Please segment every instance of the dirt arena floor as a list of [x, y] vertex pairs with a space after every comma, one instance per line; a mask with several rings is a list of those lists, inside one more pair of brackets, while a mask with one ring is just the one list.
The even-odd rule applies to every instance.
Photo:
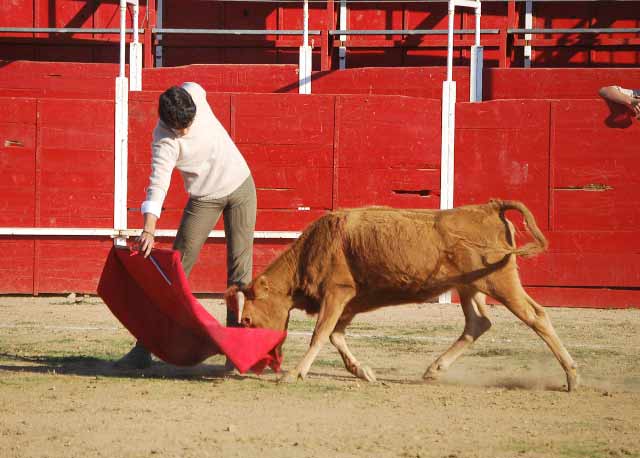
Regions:
[[[458, 306], [427, 304], [388, 308], [357, 318], [349, 331], [351, 347], [358, 359], [371, 365], [380, 380], [374, 384], [363, 383], [347, 373], [336, 350], [329, 345], [321, 352], [306, 381], [291, 385], [275, 384], [276, 374], [253, 375], [223, 374], [223, 357], [217, 356], [194, 368], [176, 368], [158, 361], [145, 371], [125, 372], [112, 369], [112, 362], [128, 350], [133, 340], [98, 298], [93, 297], [0, 297], [0, 457], [267, 457], [429, 457], [452, 458], [481, 457], [640, 457], [640, 310], [548, 309], [557, 331], [580, 367], [582, 385], [577, 393], [564, 392], [564, 372], [539, 338], [502, 307], [492, 307], [493, 328], [460, 359], [441, 382], [424, 384], [420, 379], [428, 364], [457, 337], [464, 323]], [[295, 365], [307, 347], [314, 320], [302, 314], [294, 314], [285, 348], [284, 370]], [[219, 320], [224, 312], [220, 299], [200, 300]]]

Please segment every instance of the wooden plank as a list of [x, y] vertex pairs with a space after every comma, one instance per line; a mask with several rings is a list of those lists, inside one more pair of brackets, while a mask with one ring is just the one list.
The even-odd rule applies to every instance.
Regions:
[[33, 226], [35, 222], [34, 200], [35, 196], [35, 147], [36, 127], [32, 124], [9, 124], [0, 122], [0, 170], [2, 170], [2, 179], [0, 183], [0, 226]]
[[[616, 231], [560, 231], [544, 232], [550, 244], [549, 251], [532, 259], [519, 259], [523, 281], [531, 285], [578, 287], [640, 287], [640, 272], [637, 268], [640, 257], [640, 245], [637, 241], [640, 234], [636, 231]], [[518, 241], [519, 246], [527, 241], [523, 239]]]
[[[164, 90], [172, 84], [178, 84], [185, 81], [196, 81], [200, 84], [209, 92], [297, 92], [297, 65], [264, 65], [248, 64], [241, 67], [233, 65], [218, 65], [214, 66], [190, 65], [183, 67], [171, 67], [148, 69], [143, 69], [143, 83], [145, 90]], [[178, 54], [190, 51], [182, 49], [173, 49]], [[208, 52], [219, 52], [218, 50], [212, 49]], [[218, 60], [223, 59], [219, 55]]]
[[[320, 72], [314, 75], [312, 85], [314, 94], [355, 94], [378, 95], [403, 95], [413, 97], [422, 97], [440, 100], [442, 95], [442, 83], [446, 78], [446, 68], [438, 67], [413, 67], [375, 68], [349, 68], [339, 71]], [[453, 76], [457, 83], [459, 101], [468, 101], [469, 87], [469, 74], [468, 69], [454, 68]], [[349, 66], [352, 63], [348, 58]], [[444, 55], [446, 60], [446, 51]]]
[[45, 99], [39, 102], [39, 147], [37, 167], [38, 188], [36, 222], [43, 227], [113, 227], [113, 188], [114, 184], [113, 157], [113, 129], [114, 101]]
[[114, 101], [91, 100], [45, 99], [40, 102], [39, 112], [43, 145], [50, 149], [64, 149], [78, 151], [114, 151]]
[[38, 265], [38, 284], [40, 292], [68, 293], [72, 292], [83, 293], [95, 293], [103, 266], [113, 242], [109, 238], [94, 239], [66, 237], [62, 239], [44, 237], [38, 240], [40, 247], [37, 261]]
[[439, 167], [440, 157], [440, 101], [418, 98], [387, 96], [361, 96], [354, 95], [337, 97], [336, 115], [340, 121], [338, 125], [336, 155], [337, 167], [396, 168], [434, 169]]
[[335, 192], [335, 208], [349, 208], [373, 205], [383, 205], [401, 208], [439, 208], [440, 202], [440, 169], [412, 169], [390, 168], [380, 169], [366, 168], [344, 167], [337, 171], [338, 175], [337, 188]]
[[296, 209], [300, 207], [308, 207], [316, 209], [330, 209], [332, 200], [332, 167], [317, 167], [312, 168], [302, 167], [296, 164], [286, 167], [259, 163], [251, 165], [252, 174], [256, 183], [257, 195], [260, 208], [277, 209]]
[[534, 258], [519, 260], [523, 280], [526, 284], [539, 286], [600, 287], [622, 287], [633, 288], [640, 287], [640, 272], [637, 267], [640, 262], [640, 253], [559, 253], [549, 252]]
[[[104, 98], [113, 100], [115, 89], [115, 76], [118, 72], [118, 64], [98, 64], [71, 62], [40, 62], [16, 61], [6, 65], [0, 65], [0, 88], [4, 88], [28, 90], [34, 96], [81, 98]], [[91, 47], [83, 47], [82, 55], [77, 57], [89, 58], [86, 52], [91, 52]], [[39, 47], [37, 51], [40, 58], [48, 57]], [[62, 52], [60, 47], [55, 47], [54, 53]], [[49, 57], [54, 58], [56, 54], [50, 54]]]
[[34, 244], [33, 240], [22, 238], [18, 239], [5, 237], [0, 237], [0, 250], [2, 250], [3, 258], [9, 262], [0, 263], [0, 293], [5, 294], [33, 294], [33, 274]]
[[[43, 227], [113, 227], [113, 151], [87, 150], [83, 151], [47, 148], [42, 147], [38, 166], [40, 170], [40, 185], [42, 189], [40, 196], [40, 212], [38, 216]], [[71, 175], [68, 170], [74, 170]]]
[[[12, 97], [0, 97], [0, 123], [7, 124], [11, 123], [35, 125], [36, 119], [36, 101], [34, 98]], [[4, 126], [0, 132], [3, 134], [8, 127]]]
[[[640, 222], [640, 215], [637, 211], [640, 200], [637, 190], [640, 178], [636, 172], [640, 162], [634, 145], [640, 131], [640, 127], [634, 122], [611, 121], [611, 112], [605, 103], [598, 101], [557, 101], [552, 103], [554, 115], [552, 150], [554, 179], [553, 186], [553, 217], [555, 230], [612, 230], [636, 227]], [[606, 125], [610, 122], [615, 122], [611, 128]]]
[[274, 94], [236, 94], [233, 100], [235, 134], [234, 139], [238, 145], [249, 144], [298, 145], [300, 146], [317, 145], [331, 146], [333, 141], [333, 131], [334, 97], [322, 95]]
[[[529, 68], [493, 68], [485, 70], [485, 77], [483, 81], [483, 96], [488, 99], [597, 99], [599, 87], [609, 85], [618, 85], [635, 88], [640, 78], [640, 69], [634, 68]], [[578, 117], [574, 117], [576, 122], [583, 121]]]
[[548, 199], [549, 195], [549, 103], [545, 101], [504, 101], [458, 104], [456, 109], [455, 178], [454, 205], [486, 203], [491, 198], [522, 201], [533, 213], [539, 226], [546, 230], [549, 225]]
[[545, 306], [564, 307], [599, 308], [605, 309], [618, 308], [622, 309], [627, 308], [640, 308], [640, 290], [634, 289], [588, 288], [537, 287], [529, 286], [525, 289], [535, 300]]

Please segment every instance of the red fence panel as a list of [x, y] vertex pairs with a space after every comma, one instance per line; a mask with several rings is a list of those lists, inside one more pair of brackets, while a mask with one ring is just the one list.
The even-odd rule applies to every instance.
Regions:
[[[32, 294], [34, 291], [34, 247], [35, 243], [33, 239], [27, 238], [0, 237], [0, 249], [5, 262], [0, 263], [0, 294]], [[56, 292], [59, 290], [55, 288], [51, 292]]]
[[338, 96], [336, 103], [336, 131], [335, 147], [334, 208], [374, 205], [389, 205], [405, 208], [435, 208], [439, 206], [440, 120], [440, 103], [436, 100], [416, 98], [381, 96]]
[[114, 149], [114, 102], [97, 100], [43, 99], [38, 102], [39, 122], [39, 152], [37, 174], [38, 185], [36, 198], [39, 211], [36, 215], [37, 226], [48, 227], [113, 227]]
[[479, 103], [467, 103], [457, 104], [456, 117], [454, 205], [484, 203], [493, 198], [523, 201], [534, 214], [538, 224], [543, 229], [548, 228], [549, 172], [549, 122], [550, 104], [545, 101], [532, 101], [510, 100]]
[[556, 230], [616, 230], [634, 228], [640, 226], [640, 195], [637, 191], [640, 184], [640, 176], [637, 172], [640, 162], [637, 145], [640, 132], [640, 124], [625, 115], [619, 118], [612, 115], [607, 105], [599, 101], [558, 101], [552, 103], [551, 146], [552, 170], [552, 227]]
[[334, 127], [334, 97], [319, 95], [309, 96], [293, 94], [260, 94], [249, 95], [239, 94], [232, 97], [232, 133], [236, 143], [246, 159], [253, 173], [257, 188], [259, 207], [263, 209], [296, 209], [300, 207], [308, 207], [312, 209], [330, 209], [332, 204], [332, 166]]

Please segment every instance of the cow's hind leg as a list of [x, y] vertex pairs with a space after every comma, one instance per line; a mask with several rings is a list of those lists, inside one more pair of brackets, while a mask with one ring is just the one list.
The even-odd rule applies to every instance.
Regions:
[[487, 293], [502, 303], [513, 313], [536, 332], [544, 341], [556, 357], [566, 374], [568, 392], [576, 389], [578, 385], [578, 379], [577, 366], [556, 333], [544, 308], [529, 296], [521, 285], [517, 271], [514, 269], [495, 273], [487, 281]]
[[363, 365], [359, 363], [351, 352], [347, 345], [345, 337], [345, 329], [351, 322], [354, 316], [353, 314], [349, 314], [345, 313], [339, 320], [334, 330], [330, 336], [331, 342], [339, 352], [347, 370], [357, 377], [370, 382], [375, 382], [376, 378], [372, 369], [368, 366]]
[[428, 380], [434, 380], [444, 373], [457, 358], [474, 342], [492, 326], [486, 314], [485, 296], [481, 293], [465, 288], [459, 290], [461, 305], [465, 318], [465, 327], [460, 337], [440, 356], [432, 363], [423, 375], [423, 379]]
[[355, 288], [346, 286], [340, 286], [332, 289], [326, 294], [321, 303], [318, 317], [310, 345], [310, 347], [295, 369], [288, 372], [278, 381], [282, 382], [294, 382], [299, 378], [304, 379], [323, 345], [327, 342], [344, 310], [346, 305], [355, 295]]

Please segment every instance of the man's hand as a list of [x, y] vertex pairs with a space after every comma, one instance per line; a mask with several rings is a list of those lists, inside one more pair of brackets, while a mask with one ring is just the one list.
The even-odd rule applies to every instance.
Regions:
[[636, 118], [640, 120], [640, 98], [632, 98], [629, 105], [631, 110], [633, 111]]
[[151, 251], [154, 246], [155, 242], [155, 238], [153, 233], [143, 230], [137, 240], [138, 246], [138, 250], [143, 253], [144, 257], [146, 258], [150, 255]]

